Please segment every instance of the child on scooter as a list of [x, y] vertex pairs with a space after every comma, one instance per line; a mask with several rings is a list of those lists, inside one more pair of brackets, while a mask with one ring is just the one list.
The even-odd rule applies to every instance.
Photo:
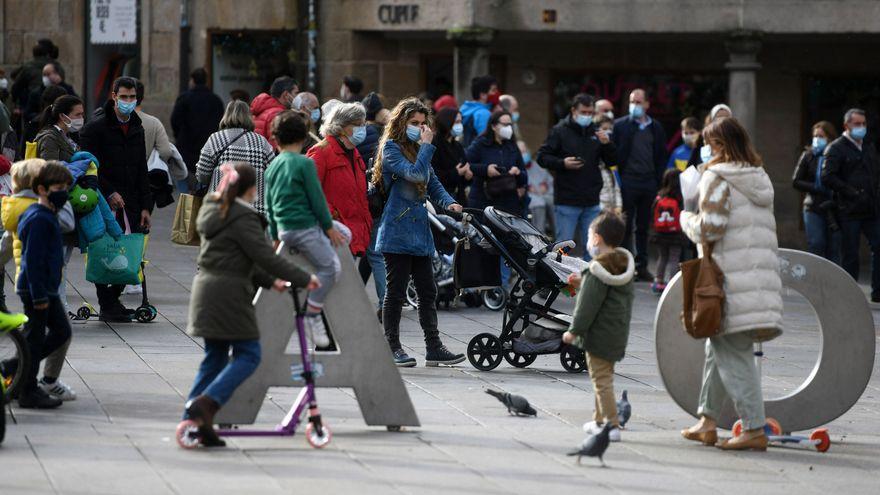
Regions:
[[318, 277], [309, 274], [284, 258], [275, 255], [271, 244], [265, 236], [266, 220], [250, 205], [256, 195], [256, 173], [249, 164], [222, 165], [223, 178], [215, 193], [205, 199], [197, 220], [197, 229], [202, 239], [198, 262], [199, 270], [193, 281], [189, 318], [188, 334], [205, 338], [205, 354], [189, 396], [184, 417], [198, 423], [201, 443], [208, 447], [226, 446], [213, 429], [213, 416], [229, 400], [236, 388], [248, 378], [259, 365], [261, 354], [256, 316], [252, 302], [256, 285], [282, 292], [287, 290], [287, 280], [292, 286], [315, 290], [321, 287]]

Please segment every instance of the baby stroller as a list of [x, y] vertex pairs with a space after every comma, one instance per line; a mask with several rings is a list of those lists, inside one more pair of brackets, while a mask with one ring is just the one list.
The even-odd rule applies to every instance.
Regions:
[[[466, 306], [474, 308], [483, 305], [494, 311], [499, 311], [505, 307], [507, 300], [507, 293], [500, 287], [495, 287], [484, 290], [465, 289], [459, 290], [454, 286], [453, 267], [453, 258], [455, 247], [459, 240], [467, 237], [479, 239], [479, 233], [471, 226], [465, 226], [448, 215], [436, 213], [437, 208], [429, 201], [427, 205], [428, 218], [430, 223], [436, 251], [432, 259], [434, 277], [437, 285], [437, 306], [444, 304], [447, 309], [457, 306], [459, 302], [464, 302]], [[414, 283], [411, 279], [407, 287], [406, 297], [409, 304], [414, 307], [418, 307], [418, 300]]]
[[551, 307], [561, 291], [568, 288], [567, 277], [573, 273], [579, 273], [588, 266], [586, 261], [563, 254], [563, 250], [573, 248], [575, 244], [570, 240], [553, 243], [525, 219], [488, 207], [484, 211], [468, 209], [461, 215], [465, 225], [472, 225], [481, 236], [477, 243], [467, 237], [458, 242], [455, 249], [454, 264], [455, 285], [458, 289], [492, 287], [500, 284], [500, 257], [509, 266], [515, 279], [504, 311], [502, 330], [499, 336], [482, 332], [470, 340], [467, 350], [468, 359], [475, 368], [485, 371], [494, 369], [504, 360], [517, 368], [525, 368], [533, 363], [538, 355], [559, 353], [562, 367], [573, 374], [587, 370], [584, 352], [573, 346], [562, 344], [561, 337], [571, 322], [571, 316], [555, 310]]

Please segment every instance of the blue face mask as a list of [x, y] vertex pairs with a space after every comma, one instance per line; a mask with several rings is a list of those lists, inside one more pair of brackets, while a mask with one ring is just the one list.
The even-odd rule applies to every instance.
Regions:
[[527, 165], [531, 163], [531, 156], [529, 152], [524, 152], [526, 153], [522, 153], [522, 157], [523, 163]]
[[361, 144], [364, 140], [366, 136], [366, 126], [358, 126], [354, 127], [352, 136], [349, 139], [354, 146]]
[[317, 123], [320, 119], [321, 115], [321, 110], [318, 108], [311, 110], [310, 116], [311, 120], [313, 123]]
[[867, 128], [863, 126], [861, 127], [854, 127], [849, 130], [850, 136], [854, 139], [862, 139], [866, 136]]
[[641, 118], [645, 113], [644, 108], [640, 105], [635, 104], [631, 103], [629, 106], [629, 111], [630, 115], [634, 118]]
[[706, 163], [711, 160], [712, 156], [712, 152], [711, 147], [710, 145], [705, 145], [701, 147], [700, 152], [702, 163]]
[[124, 102], [117, 99], [117, 107], [120, 113], [124, 115], [130, 115], [135, 109], [137, 102]]
[[418, 142], [421, 135], [421, 131], [420, 127], [409, 125], [407, 125], [406, 133], [408, 139], [414, 142]]
[[458, 137], [462, 135], [463, 133], [463, 124], [461, 123], [455, 123], [452, 127], [451, 132], [453, 136], [454, 137]]
[[511, 118], [514, 123], [518, 122], [520, 116], [519, 112], [514, 112], [511, 114]]
[[592, 115], [587, 115], [577, 114], [575, 118], [576, 123], [581, 126], [585, 128], [591, 125], [593, 119]]
[[827, 139], [819, 137], [814, 137], [812, 141], [812, 149], [814, 153], [818, 154], [822, 153], [827, 145]]

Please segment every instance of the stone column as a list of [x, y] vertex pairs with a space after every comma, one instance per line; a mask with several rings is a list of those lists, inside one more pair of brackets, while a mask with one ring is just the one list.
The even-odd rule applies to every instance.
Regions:
[[730, 57], [725, 66], [729, 71], [729, 104], [735, 117], [742, 123], [753, 139], [756, 128], [756, 71], [762, 67], [757, 61], [757, 55], [761, 48], [761, 41], [759, 33], [747, 32], [739, 32], [732, 35], [725, 44]]
[[455, 97], [460, 106], [465, 100], [471, 99], [470, 84], [472, 78], [489, 73], [489, 46], [495, 34], [491, 29], [475, 27], [468, 28], [454, 28], [447, 31], [447, 39], [454, 41], [454, 63]]

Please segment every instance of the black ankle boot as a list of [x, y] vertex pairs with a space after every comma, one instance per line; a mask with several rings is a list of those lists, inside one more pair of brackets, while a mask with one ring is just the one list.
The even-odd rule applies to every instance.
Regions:
[[199, 424], [199, 433], [202, 445], [206, 447], [225, 447], [226, 443], [217, 434], [213, 427], [214, 423], [214, 416], [220, 407], [214, 400], [204, 395], [200, 395], [186, 404], [186, 409], [188, 417]]

